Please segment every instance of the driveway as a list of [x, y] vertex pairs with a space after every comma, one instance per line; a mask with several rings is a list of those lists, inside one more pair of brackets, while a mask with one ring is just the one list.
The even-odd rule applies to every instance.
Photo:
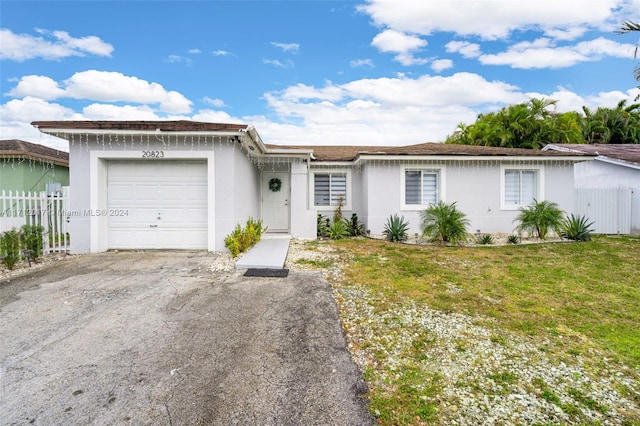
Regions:
[[216, 255], [202, 252], [123, 252], [81, 256], [0, 283], [0, 424], [268, 425], [372, 425], [362, 395], [368, 390], [348, 353], [329, 284], [315, 273], [292, 272], [288, 278], [247, 278], [237, 272], [215, 273], [207, 269]]

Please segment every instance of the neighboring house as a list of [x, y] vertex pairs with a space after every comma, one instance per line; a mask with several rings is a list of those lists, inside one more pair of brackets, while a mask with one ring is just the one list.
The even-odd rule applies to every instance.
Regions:
[[295, 238], [315, 238], [317, 214], [332, 215], [340, 199], [344, 202], [343, 215], [348, 218], [354, 211], [371, 234], [381, 234], [388, 217], [395, 212], [409, 220], [412, 234], [419, 230], [419, 212], [435, 201], [455, 202], [471, 221], [471, 232], [512, 232], [518, 209], [535, 199], [556, 201], [567, 212], [573, 208], [573, 164], [594, 158], [587, 154], [427, 143], [402, 147], [323, 146], [280, 146], [264, 144], [254, 127], [245, 125], [206, 123], [186, 121], [41, 121], [31, 123], [45, 133], [66, 139], [70, 142], [71, 180], [72, 191], [70, 209], [72, 253], [96, 252], [112, 249], [136, 249], [167, 248], [224, 250], [224, 237], [250, 217], [262, 219], [269, 231], [288, 234]]
[[0, 191], [41, 192], [46, 190], [49, 183], [49, 189], [58, 185], [69, 186], [69, 154], [41, 145], [13, 139], [14, 140], [0, 140]]
[[577, 192], [576, 197], [576, 211], [587, 216], [593, 221], [596, 232], [611, 234], [631, 234], [640, 235], [640, 145], [634, 144], [561, 144], [545, 146], [544, 150], [574, 153], [586, 153], [596, 156], [593, 162], [576, 163], [574, 170], [574, 180]]

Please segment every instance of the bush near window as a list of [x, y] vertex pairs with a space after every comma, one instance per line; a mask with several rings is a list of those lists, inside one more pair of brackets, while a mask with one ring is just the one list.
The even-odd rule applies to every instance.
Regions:
[[261, 220], [254, 220], [253, 218], [249, 218], [244, 228], [238, 224], [232, 233], [225, 237], [224, 241], [226, 247], [234, 258], [240, 254], [245, 252], [255, 245], [261, 238], [261, 236], [266, 230], [263, 225]]
[[385, 225], [383, 233], [387, 241], [396, 242], [406, 241], [408, 238], [408, 233], [409, 223], [405, 221], [404, 216], [400, 217], [396, 214], [389, 216]]
[[22, 225], [20, 233], [20, 241], [23, 249], [29, 250], [31, 259], [35, 260], [42, 256], [44, 239], [43, 238], [44, 228], [39, 225]]
[[438, 203], [430, 204], [428, 208], [420, 213], [422, 235], [432, 241], [437, 241], [455, 243], [467, 239], [469, 235], [467, 229], [469, 225], [469, 221], [464, 213], [458, 210], [455, 202], [448, 204], [440, 200]]
[[546, 201], [537, 201], [535, 198], [531, 205], [521, 208], [520, 213], [513, 221], [519, 223], [516, 229], [521, 232], [526, 232], [543, 240], [545, 239], [549, 231], [552, 230], [559, 234], [564, 214], [558, 207], [557, 203]]

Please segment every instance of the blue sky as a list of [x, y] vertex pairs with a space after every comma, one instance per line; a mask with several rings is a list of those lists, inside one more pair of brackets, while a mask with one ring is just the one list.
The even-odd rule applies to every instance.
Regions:
[[632, 102], [639, 92], [631, 71], [639, 60], [633, 58], [640, 34], [615, 35], [614, 31], [626, 20], [640, 21], [640, 0], [500, 0], [224, 1], [0, 1], [0, 139], [19, 138], [65, 150], [67, 143], [39, 133], [29, 123], [38, 120], [189, 120], [254, 124], [265, 142], [276, 144], [329, 144], [398, 145], [442, 141], [462, 122], [472, 124], [478, 114], [536, 97], [556, 99], [558, 112], [616, 105], [622, 98]]

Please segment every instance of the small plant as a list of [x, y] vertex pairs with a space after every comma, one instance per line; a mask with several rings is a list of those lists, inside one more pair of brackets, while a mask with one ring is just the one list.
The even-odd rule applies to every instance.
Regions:
[[0, 235], [0, 256], [3, 264], [11, 271], [15, 265], [19, 261], [20, 255], [20, 233], [14, 228], [1, 234]]
[[396, 242], [406, 241], [408, 238], [408, 231], [409, 225], [407, 221], [405, 221], [404, 216], [398, 218], [397, 213], [389, 217], [385, 225], [383, 233], [387, 241]]
[[489, 245], [495, 243], [491, 234], [482, 234], [477, 237], [477, 243], [483, 245]]
[[421, 227], [423, 235], [433, 241], [438, 241], [455, 243], [466, 239], [468, 235], [467, 229], [469, 222], [465, 214], [460, 211], [456, 208], [456, 203], [447, 204], [442, 201], [432, 204], [425, 210], [420, 213], [421, 223]]
[[588, 219], [584, 216], [577, 216], [572, 213], [572, 214], [561, 222], [559, 232], [560, 236], [567, 239], [578, 241], [590, 241], [593, 230], [591, 227], [593, 222], [588, 223]]
[[349, 236], [350, 234], [348, 230], [345, 222], [341, 220], [333, 223], [328, 227], [327, 231], [327, 235], [330, 239], [334, 240], [338, 240], [343, 239]]
[[317, 216], [317, 236], [318, 238], [322, 238], [327, 237], [327, 232], [329, 225], [330, 220], [322, 215], [323, 214], [318, 213]]
[[342, 209], [344, 206], [344, 197], [340, 196], [339, 198], [338, 196], [338, 204], [334, 211], [333, 218], [333, 223], [342, 221], [343, 218], [342, 213]]
[[232, 257], [237, 257], [240, 253], [244, 253], [254, 245], [261, 239], [261, 235], [266, 232], [266, 228], [264, 228], [261, 220], [254, 220], [253, 218], [249, 218], [244, 228], [242, 228], [238, 223], [232, 233], [226, 236], [224, 240], [225, 246], [230, 252]]
[[39, 225], [26, 225], [26, 224], [22, 226], [20, 234], [20, 241], [23, 249], [26, 249], [30, 251], [30, 257], [34, 260], [42, 256], [44, 239], [43, 238], [44, 228]]
[[550, 229], [558, 233], [563, 219], [563, 212], [558, 207], [557, 203], [546, 201], [539, 201], [535, 200], [531, 205], [520, 209], [520, 214], [513, 220], [520, 223], [516, 228], [519, 231], [526, 232], [535, 236], [543, 240], [545, 239]]
[[507, 241], [510, 244], [518, 244], [520, 240], [518, 235], [513, 234], [508, 236]]
[[344, 219], [347, 226], [347, 229], [350, 235], [355, 237], [365, 235], [365, 231], [363, 225], [359, 223], [358, 217], [356, 213], [353, 213], [350, 220]]

